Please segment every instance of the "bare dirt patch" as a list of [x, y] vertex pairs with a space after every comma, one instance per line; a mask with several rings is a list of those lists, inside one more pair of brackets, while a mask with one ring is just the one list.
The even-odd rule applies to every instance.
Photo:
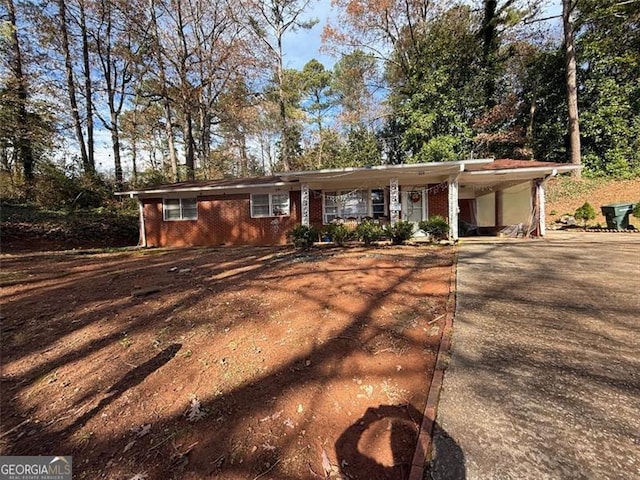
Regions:
[[299, 253], [285, 248], [233, 248], [143, 251], [105, 254], [39, 254], [2, 257], [2, 419], [0, 448], [3, 455], [74, 455], [74, 478], [146, 479], [308, 479], [323, 478], [329, 470], [351, 479], [407, 478], [438, 348], [451, 283], [453, 252], [450, 248], [421, 247], [388, 247], [372, 249], [356, 248]]

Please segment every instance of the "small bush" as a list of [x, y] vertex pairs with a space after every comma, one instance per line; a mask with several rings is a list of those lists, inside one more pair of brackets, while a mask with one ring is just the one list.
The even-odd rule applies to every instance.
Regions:
[[407, 241], [413, 237], [414, 231], [414, 227], [413, 223], [406, 221], [399, 221], [395, 223], [387, 226], [386, 225], [385, 232], [389, 237], [394, 245], [399, 245], [403, 244]]
[[433, 239], [438, 240], [444, 239], [448, 236], [450, 228], [448, 223], [446, 219], [441, 216], [437, 215], [431, 217], [427, 220], [419, 222], [419, 229], [423, 231], [426, 234], [430, 235]]
[[325, 232], [336, 245], [342, 246], [349, 240], [354, 237], [354, 232], [347, 227], [346, 225], [342, 224], [331, 224], [326, 226]]
[[639, 203], [636, 203], [632, 211], [632, 215], [637, 218], [640, 219], [640, 201], [637, 202]]
[[596, 212], [593, 206], [589, 202], [585, 202], [582, 206], [577, 209], [574, 214], [574, 219], [583, 221], [583, 227], [587, 228], [586, 227], [588, 221], [594, 219], [596, 216]]
[[365, 246], [370, 246], [374, 242], [379, 240], [382, 236], [384, 232], [382, 227], [377, 223], [369, 221], [364, 221], [358, 225], [354, 231], [356, 238], [364, 242]]
[[310, 226], [304, 225], [297, 225], [291, 230], [287, 233], [287, 237], [293, 244], [296, 248], [300, 248], [305, 250], [311, 248], [313, 244], [318, 238], [319, 235], [317, 230]]

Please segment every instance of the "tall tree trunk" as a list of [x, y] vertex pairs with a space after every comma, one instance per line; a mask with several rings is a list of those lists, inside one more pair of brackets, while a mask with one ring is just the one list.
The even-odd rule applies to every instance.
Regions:
[[68, 28], [66, 16], [66, 7], [65, 0], [57, 0], [59, 12], [60, 28], [61, 40], [65, 64], [67, 91], [71, 108], [71, 112], [82, 163], [84, 170], [88, 173], [92, 171], [88, 158], [78, 107], [76, 95], [70, 47], [69, 43]]
[[281, 126], [281, 158], [283, 170], [286, 172], [290, 170], [290, 165], [289, 158], [293, 150], [290, 144], [288, 123], [288, 118], [286, 110], [286, 102], [284, 88], [284, 75], [283, 52], [283, 48], [282, 41], [283, 33], [278, 30], [277, 35], [278, 57], [277, 62], [278, 94], [279, 92], [278, 98]]
[[193, 134], [193, 122], [191, 112], [189, 106], [186, 106], [184, 116], [184, 132], [185, 154], [185, 163], [187, 179], [190, 180], [195, 180], [195, 164], [194, 160], [195, 152], [195, 142]]
[[169, 157], [172, 174], [172, 180], [177, 183], [180, 179], [179, 177], [177, 155], [175, 147], [175, 138], [173, 129], [171, 105], [168, 93], [165, 66], [159, 36], [159, 32], [155, 8], [155, 0], [149, 0], [149, 6], [151, 14], [151, 19], [153, 26], [153, 31], [155, 42], [155, 55], [158, 66], [160, 80], [160, 84], [163, 108], [165, 117], [165, 133], [167, 137], [167, 142], [169, 153]]
[[27, 199], [31, 196], [31, 186], [34, 175], [34, 161], [33, 150], [29, 130], [29, 122], [27, 110], [28, 95], [26, 81], [23, 70], [22, 59], [22, 53], [19, 40], [17, 26], [15, 7], [13, 0], [7, 0], [9, 13], [9, 21], [11, 25], [11, 32], [10, 39], [12, 55], [11, 64], [11, 70], [14, 78], [17, 101], [17, 129], [16, 134], [17, 142], [16, 149], [19, 157], [19, 161], [22, 165], [24, 177], [27, 185], [26, 192]]
[[[574, 32], [572, 14], [576, 4], [576, 0], [563, 0], [563, 16], [566, 80], [567, 102], [569, 116], [568, 125], [568, 132], [570, 147], [570, 155], [571, 163], [575, 165], [581, 165], [581, 148], [578, 105], [577, 90], [577, 73], [576, 58], [574, 40]], [[580, 170], [576, 170], [571, 174], [575, 178], [580, 178], [581, 174]]]
[[89, 47], [86, 23], [85, 6], [84, 0], [79, 1], [80, 13], [80, 24], [82, 40], [82, 46], [84, 69], [84, 84], [86, 101], [87, 143], [87, 165], [90, 169], [89, 174], [95, 174], [94, 143], [94, 128], [92, 92], [91, 69], [89, 55]]
[[485, 106], [488, 108], [495, 106], [495, 56], [497, 48], [496, 28], [497, 0], [484, 0], [484, 13], [482, 29], [483, 53], [482, 61], [485, 72], [484, 84]]

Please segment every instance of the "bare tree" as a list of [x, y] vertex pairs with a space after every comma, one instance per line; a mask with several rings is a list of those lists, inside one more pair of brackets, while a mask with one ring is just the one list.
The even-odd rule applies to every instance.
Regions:
[[[93, 173], [96, 165], [92, 165], [89, 161], [79, 109], [76, 91], [76, 85], [73, 68], [74, 59], [72, 58], [71, 47], [69, 39], [69, 27], [67, 19], [67, 5], [65, 0], [57, 0], [58, 10], [58, 17], [60, 29], [60, 37], [62, 52], [64, 59], [66, 78], [66, 84], [67, 94], [71, 110], [72, 119], [74, 126], [76, 138], [80, 152], [81, 162], [86, 173]], [[89, 76], [89, 71], [85, 73]]]

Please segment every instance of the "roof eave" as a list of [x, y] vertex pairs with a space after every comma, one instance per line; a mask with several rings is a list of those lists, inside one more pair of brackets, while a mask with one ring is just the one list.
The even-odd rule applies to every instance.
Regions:
[[257, 184], [247, 184], [231, 185], [209, 186], [191, 187], [177, 188], [162, 189], [146, 190], [136, 190], [121, 192], [117, 192], [113, 195], [122, 196], [130, 196], [153, 195], [177, 193], [190, 193], [211, 192], [229, 190], [241, 190], [246, 189], [269, 188], [287, 186], [292, 185], [292, 182], [271, 182], [273, 183]]

